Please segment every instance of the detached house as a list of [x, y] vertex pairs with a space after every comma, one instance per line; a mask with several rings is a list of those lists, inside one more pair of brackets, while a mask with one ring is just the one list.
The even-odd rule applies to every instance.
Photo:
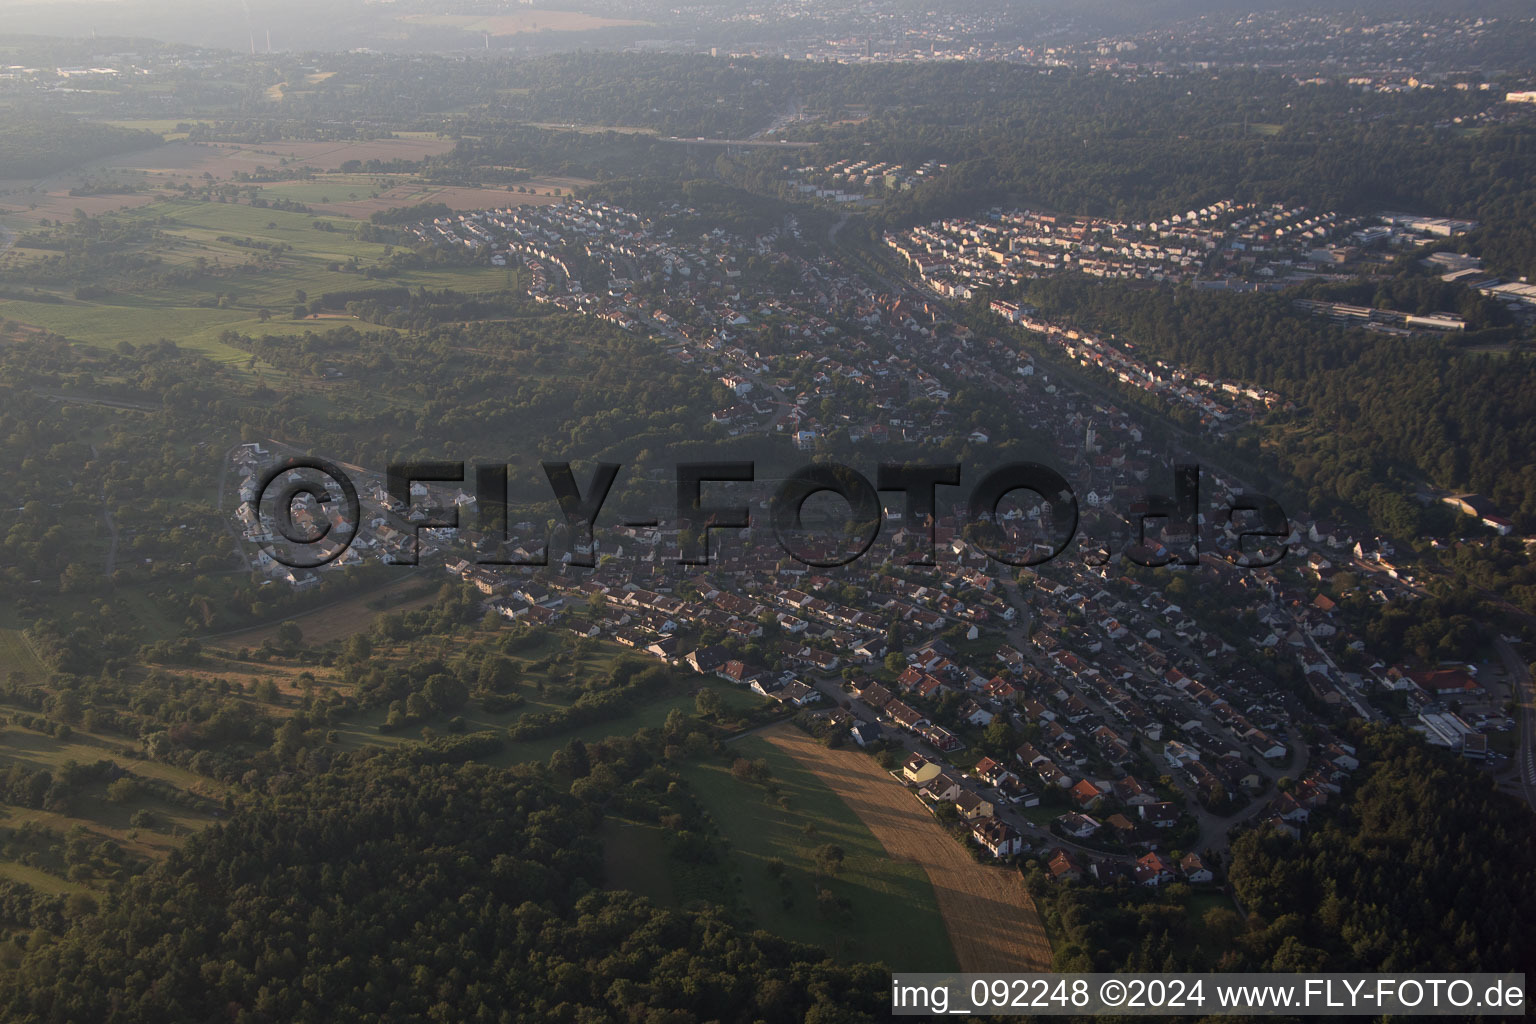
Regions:
[[1102, 791], [1089, 780], [1083, 779], [1070, 788], [1070, 792], [1074, 800], [1082, 810], [1092, 810], [1102, 801]]
[[1016, 778], [1005, 766], [989, 757], [983, 757], [976, 765], [972, 772], [975, 776], [990, 785], [998, 787], [1005, 779]]
[[821, 692], [798, 680], [793, 680], [773, 694], [774, 698], [783, 703], [798, 707], [802, 707], [820, 700], [822, 696]]
[[1158, 802], [1138, 806], [1138, 812], [1142, 821], [1157, 828], [1171, 828], [1176, 824], [1179, 816], [1178, 808], [1170, 802]]
[[881, 729], [876, 723], [859, 721], [853, 724], [850, 729], [850, 734], [856, 743], [861, 747], [866, 747], [881, 740]]
[[1024, 843], [1022, 835], [1010, 825], [998, 818], [989, 816], [973, 820], [970, 825], [971, 832], [977, 843], [998, 859], [1016, 855], [1023, 851]]
[[969, 791], [962, 791], [955, 801], [956, 806], [962, 819], [969, 821], [992, 816], [994, 812], [993, 804], [974, 793]]
[[1214, 875], [1197, 854], [1189, 852], [1180, 861], [1180, 867], [1186, 880], [1192, 883], [1208, 883], [1214, 880]]
[[919, 790], [924, 795], [937, 802], [953, 802], [957, 800], [963, 791], [958, 779], [946, 773], [940, 772]]
[[1147, 853], [1136, 860], [1135, 876], [1138, 883], [1149, 886], [1156, 886], [1175, 880], [1177, 876], [1172, 863], [1155, 851]]
[[694, 650], [684, 657], [684, 661], [696, 672], [703, 674], [717, 673], [731, 658], [731, 654], [729, 650], [721, 646], [715, 645]]
[[1070, 812], [1056, 819], [1065, 834], [1078, 839], [1086, 838], [1098, 831], [1101, 826], [1099, 822], [1088, 816], [1074, 812]]
[[1063, 849], [1057, 849], [1048, 860], [1047, 867], [1054, 881], [1080, 881], [1086, 871], [1083, 862], [1077, 855]]
[[905, 763], [902, 770], [905, 781], [912, 785], [924, 786], [942, 773], [942, 767], [938, 763], [929, 760], [921, 754], [912, 754]]

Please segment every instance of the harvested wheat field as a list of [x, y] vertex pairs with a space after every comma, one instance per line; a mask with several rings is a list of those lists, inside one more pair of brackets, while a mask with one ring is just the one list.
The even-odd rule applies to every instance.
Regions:
[[852, 809], [894, 858], [919, 864], [927, 872], [962, 972], [1050, 971], [1052, 965], [1050, 945], [1029, 892], [1017, 872], [978, 863], [954, 841], [913, 795], [884, 772], [869, 756], [853, 751], [828, 749], [794, 726], [782, 725], [761, 732], [762, 737], [786, 752], [812, 771]]

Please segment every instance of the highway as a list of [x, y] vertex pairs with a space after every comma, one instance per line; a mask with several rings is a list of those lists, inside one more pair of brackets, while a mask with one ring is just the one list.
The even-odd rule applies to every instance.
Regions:
[[778, 141], [763, 139], [726, 139], [704, 138], [661, 137], [661, 141], [703, 146], [772, 148], [781, 149], [801, 149], [814, 147], [815, 143], [798, 141]]

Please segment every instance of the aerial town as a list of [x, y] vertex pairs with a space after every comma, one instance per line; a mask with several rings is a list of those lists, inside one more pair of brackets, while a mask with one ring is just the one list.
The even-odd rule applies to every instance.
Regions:
[[0, 571], [0, 1021], [766, 1024], [1028, 1016], [1515, 1016], [1526, 1006], [1536, 914], [1536, 18], [1513, 0], [1259, 7], [1201, 0], [326, 0], [206, 4], [135, 0], [6, 0], [0, 34]]
[[[1382, 602], [1415, 594], [1414, 570], [1383, 537], [1352, 533], [1293, 509], [1285, 561], [1273, 570], [1245, 570], [1207, 549], [1178, 588], [1222, 609], [1226, 629], [1188, 613], [1162, 583], [1132, 565], [1070, 556], [1018, 574], [966, 539], [965, 520], [949, 512], [932, 523], [937, 566], [819, 570], [786, 561], [760, 526], [737, 532], [702, 571], [679, 566], [677, 526], [599, 528], [552, 569], [500, 569], [474, 556], [499, 540], [474, 528], [476, 497], [462, 487], [415, 484], [409, 505], [389, 493], [378, 471], [361, 488], [365, 522], [343, 556], [320, 570], [291, 569], [267, 553], [276, 532], [253, 512], [254, 477], [273, 455], [252, 444], [233, 455], [244, 484], [237, 516], [251, 559], [281, 585], [309, 589], [331, 572], [373, 557], [435, 566], [476, 586], [489, 609], [508, 619], [613, 642], [810, 713], [817, 730], [845, 730], [857, 745], [891, 741], [909, 752], [897, 774], [935, 808], [952, 805], [992, 856], [1042, 851], [1058, 878], [1130, 878], [1147, 885], [1210, 874], [1197, 851], [1220, 855], [1233, 828], [1265, 822], [1296, 836], [1357, 764], [1349, 745], [1331, 734], [1312, 710], [1344, 705], [1366, 720], [1399, 719], [1470, 760], [1497, 767], [1487, 736], [1514, 726], [1501, 711], [1509, 686], [1466, 665], [1423, 670], [1375, 660], [1335, 612], [1334, 582], [1343, 579]], [[411, 227], [424, 244], [468, 249], [496, 265], [522, 264], [532, 297], [649, 336], [673, 358], [717, 378], [734, 402], [702, 415], [697, 429], [733, 435], [788, 434], [800, 450], [878, 453], [888, 444], [955, 445], [983, 458], [991, 440], [945, 408], [956, 388], [982, 388], [1051, 432], [1049, 457], [1073, 479], [1091, 538], [1126, 536], [1173, 468], [1152, 454], [1136, 412], [1069, 387], [1024, 353], [953, 319], [932, 288], [937, 269], [893, 242], [917, 276], [895, 294], [877, 290], [828, 261], [781, 252], [777, 236], [678, 238], [609, 203], [567, 202], [460, 215]], [[1245, 211], [1230, 202], [1153, 224], [1114, 225], [1018, 214], [915, 230], [902, 241], [946, 252], [957, 270], [985, 253], [1004, 275], [1051, 249], [1057, 262], [1078, 257], [1085, 239], [1123, 230], [1156, 241], [1112, 255], [1128, 270], [1188, 261], [1193, 276], [1211, 249], [1248, 243], [1274, 260], [1351, 232], [1369, 243], [1411, 247], [1471, 225], [1427, 219], [1373, 229], [1294, 211]], [[1251, 386], [1139, 361], [1132, 347], [1038, 320], [1016, 305], [994, 300], [992, 315], [1047, 339], [1069, 361], [1103, 370], [1169, 403], [1187, 404], [1217, 433], [1285, 399]], [[515, 523], [501, 543], [513, 560], [532, 565], [548, 542], [543, 521]], [[795, 287], [770, 289], [744, 284], [745, 261], [766, 257], [794, 272]], [[1205, 468], [1203, 524], [1223, 522], [1226, 495], [1244, 485]], [[1031, 740], [1013, 749], [983, 751], [987, 726], [1000, 719]], [[1166, 561], [1188, 538], [1166, 530], [1143, 547], [1146, 565]], [[459, 508], [457, 531], [417, 530], [432, 508]], [[851, 308], [861, 333], [851, 337], [817, 311]], [[898, 395], [920, 395], [934, 403], [930, 416], [903, 414]], [[921, 528], [885, 510], [897, 541]], [[1039, 503], [1020, 510], [1020, 523], [1045, 524]], [[575, 274], [578, 264], [604, 281], [590, 290]]]

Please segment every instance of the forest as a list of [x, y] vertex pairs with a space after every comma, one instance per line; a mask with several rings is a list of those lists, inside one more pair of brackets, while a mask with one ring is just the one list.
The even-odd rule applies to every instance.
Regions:
[[[0, 1005], [11, 1020], [216, 1020], [329, 1023], [387, 1018], [456, 1022], [633, 1020], [875, 1020], [885, 983], [875, 967], [835, 965], [820, 951], [741, 929], [716, 910], [666, 911], [630, 894], [600, 891], [601, 863], [595, 836], [602, 812], [592, 801], [568, 794], [546, 768], [497, 769], [458, 760], [448, 747], [354, 756], [335, 770], [280, 786], [133, 882], [98, 913], [77, 917], [59, 934], [40, 928], [12, 939], [0, 955], [16, 966], [0, 975]], [[615, 763], [631, 789], [666, 788], [666, 774]], [[60, 923], [43, 907], [33, 914], [38, 923]], [[619, 779], [614, 765], [591, 767]]]
[[[1155, 217], [1219, 199], [1297, 202], [1354, 213], [1393, 208], [1483, 221], [1477, 242], [1497, 273], [1536, 272], [1536, 237], [1530, 228], [1535, 197], [1528, 168], [1536, 143], [1530, 124], [1461, 125], [1487, 106], [1486, 94], [1445, 89], [1365, 94], [1342, 82], [1303, 84], [1277, 73], [1237, 70], [1159, 76], [1014, 66], [1003, 62], [936, 62], [918, 65], [740, 61], [686, 55], [587, 53], [505, 61], [357, 54], [328, 55], [328, 77], [270, 100], [272, 87], [305, 78], [304, 64], [283, 54], [253, 59], [213, 82], [190, 72], [173, 73], [192, 139], [242, 141], [368, 137], [394, 130], [435, 131], [462, 140], [457, 154], [424, 161], [422, 174], [515, 181], [529, 169], [610, 177], [641, 176], [693, 162], [674, 182], [706, 172], [769, 194], [784, 188], [784, 155], [770, 148], [739, 157], [691, 154], [666, 138], [748, 138], [793, 104], [816, 114], [788, 135], [820, 144], [793, 157], [822, 163], [857, 150], [863, 158], [914, 165], [932, 158], [949, 164], [949, 172], [887, 201], [877, 215], [885, 224], [903, 224], [983, 208], [1005, 199], [1065, 213]], [[20, 129], [41, 137], [43, 153], [88, 142], [108, 152], [135, 134], [75, 122], [48, 105]], [[159, 91], [127, 81], [111, 91], [73, 102], [99, 116], [162, 116]], [[515, 161], [476, 159], [508, 147], [481, 140], [518, 139]]]
[[[1232, 296], [1186, 289], [1149, 289], [1066, 278], [1032, 282], [1025, 294], [1041, 308], [1126, 337], [1167, 362], [1229, 379], [1252, 381], [1281, 395], [1295, 409], [1270, 415], [1262, 430], [1258, 452], [1278, 475], [1299, 481], [1307, 508], [1356, 508], [1379, 530], [1407, 540], [1423, 533], [1425, 514], [1410, 496], [1425, 484], [1484, 493], [1525, 523], [1536, 511], [1536, 467], [1527, 456], [1536, 448], [1536, 366], [1527, 355], [1479, 354], [1439, 340], [1393, 338], [1337, 327], [1295, 312], [1286, 295]], [[1479, 296], [1465, 297], [1467, 312], [1478, 316]]]
[[35, 111], [22, 114], [11, 112], [0, 120], [0, 180], [34, 178], [103, 157], [160, 146], [164, 140], [156, 133], [91, 123], [79, 118], [52, 112]]
[[[0, 345], [0, 439], [29, 454], [0, 472], [13, 511], [4, 517], [0, 575], [15, 597], [10, 613], [34, 628], [34, 642], [54, 666], [69, 672], [93, 672], [130, 653], [145, 627], [143, 602], [100, 596], [105, 572], [126, 593], [151, 597], [153, 633], [171, 623], [194, 632], [232, 628], [306, 606], [318, 598], [258, 587], [233, 557], [214, 487], [228, 446], [250, 438], [277, 437], [380, 469], [391, 460], [426, 457], [509, 462], [513, 504], [526, 503], [541, 520], [549, 486], [537, 462], [542, 458], [609, 458], [626, 464], [671, 447], [673, 438], [693, 436], [710, 411], [724, 404], [723, 387], [674, 363], [651, 342], [572, 314], [553, 314], [522, 299], [441, 292], [364, 291], [314, 299], [348, 304], [371, 316], [415, 329], [407, 333], [363, 324], [295, 335], [228, 336], [227, 343], [300, 380], [314, 380], [328, 368], [341, 371], [350, 385], [318, 407], [301, 387], [279, 393], [233, 367], [167, 341], [106, 352], [45, 334], [27, 334]], [[651, 500], [645, 477], [627, 473], [609, 503], [615, 507]], [[346, 570], [341, 589], [367, 588], [375, 567]], [[469, 314], [511, 314], [504, 321], [442, 322]], [[98, 396], [79, 403], [59, 401], [57, 394]], [[55, 614], [61, 595], [79, 607]]]

